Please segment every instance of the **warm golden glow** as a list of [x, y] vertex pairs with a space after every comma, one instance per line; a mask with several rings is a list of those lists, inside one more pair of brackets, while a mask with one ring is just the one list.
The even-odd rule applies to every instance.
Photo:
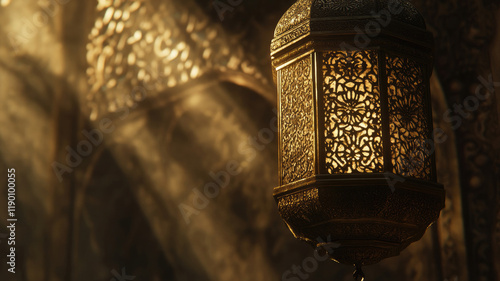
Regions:
[[333, 174], [339, 173], [368, 172], [383, 172], [382, 140], [380, 98], [378, 83], [378, 76], [377, 53], [372, 51], [348, 52], [338, 51], [324, 54], [323, 59], [324, 92], [325, 102], [324, 106], [325, 112], [325, 134], [326, 164], [328, 173]]
[[[319, 148], [325, 151], [324, 165], [328, 174], [371, 173], [390, 171], [400, 175], [424, 179], [431, 179], [431, 156], [425, 153], [425, 141], [431, 138], [425, 103], [425, 90], [423, 80], [423, 67], [411, 60], [385, 56], [387, 69], [379, 70], [379, 51], [371, 50], [350, 52], [334, 51], [322, 54], [323, 95], [324, 125], [324, 146]], [[314, 106], [322, 107], [313, 103], [312, 72], [312, 62], [309, 56], [280, 69], [282, 134], [281, 150], [282, 154], [282, 184], [290, 183], [314, 175], [315, 171], [314, 166]], [[386, 149], [390, 150], [391, 158], [384, 161], [384, 154], [382, 122], [382, 97], [380, 91], [380, 71], [387, 72], [387, 93], [389, 130]]]

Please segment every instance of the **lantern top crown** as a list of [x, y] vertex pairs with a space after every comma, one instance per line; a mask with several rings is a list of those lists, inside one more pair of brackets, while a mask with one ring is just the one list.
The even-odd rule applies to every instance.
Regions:
[[293, 29], [303, 23], [326, 18], [336, 18], [343, 20], [355, 17], [369, 17], [373, 18], [374, 14], [378, 14], [382, 9], [390, 10], [394, 9], [398, 13], [392, 13], [392, 18], [401, 22], [425, 29], [426, 28], [424, 19], [415, 7], [411, 3], [406, 0], [299, 0], [292, 5], [279, 21], [275, 30], [274, 36], [278, 37], [288, 31]]
[[[386, 22], [388, 26], [383, 26], [383, 29], [402, 30], [390, 33], [394, 34], [403, 33], [405, 37], [420, 34], [425, 32], [426, 28], [425, 22], [422, 16], [414, 6], [406, 0], [299, 0], [290, 7], [277, 24], [274, 34], [274, 38], [271, 47], [271, 53], [275, 52], [282, 47], [294, 41], [298, 40], [308, 34], [321, 34], [330, 33], [339, 35], [352, 33], [356, 26], [362, 30], [366, 23], [375, 19]], [[408, 29], [412, 29], [413, 32], [408, 33]], [[399, 26], [395, 29], [390, 27], [392, 26]]]

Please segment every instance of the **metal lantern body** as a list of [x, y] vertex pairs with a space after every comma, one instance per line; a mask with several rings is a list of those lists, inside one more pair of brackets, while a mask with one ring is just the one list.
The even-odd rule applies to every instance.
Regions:
[[314, 247], [328, 246], [330, 257], [340, 263], [367, 265], [398, 254], [411, 243], [420, 239], [429, 225], [437, 219], [444, 204], [444, 189], [436, 180], [432, 135], [432, 117], [429, 81], [432, 70], [432, 36], [426, 29], [423, 18], [411, 4], [402, 0], [299, 0], [286, 12], [277, 25], [271, 48], [272, 61], [278, 87], [280, 150], [279, 160], [280, 186], [273, 190], [280, 214], [296, 238], [306, 241]]

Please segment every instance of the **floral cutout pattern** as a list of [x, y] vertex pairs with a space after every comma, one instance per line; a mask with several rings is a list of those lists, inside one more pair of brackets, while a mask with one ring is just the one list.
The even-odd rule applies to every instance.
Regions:
[[381, 121], [380, 92], [378, 84], [378, 56], [376, 52], [368, 50], [351, 52], [339, 51], [324, 53], [323, 58], [323, 65], [322, 70], [324, 78], [323, 88], [324, 92], [326, 167], [329, 174], [346, 173], [354, 173], [383, 172], [383, 154]]
[[422, 179], [431, 180], [431, 155], [427, 153], [430, 149], [426, 141], [431, 139], [430, 130], [430, 122], [425, 111], [425, 95], [426, 91], [423, 81], [423, 67], [411, 59], [405, 58], [387, 56], [387, 70], [389, 105], [391, 151], [393, 168], [393, 172], [400, 175]]

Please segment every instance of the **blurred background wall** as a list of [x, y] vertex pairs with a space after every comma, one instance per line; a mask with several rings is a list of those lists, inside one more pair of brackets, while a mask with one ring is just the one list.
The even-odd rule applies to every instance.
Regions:
[[[293, 238], [279, 216], [272, 195], [272, 188], [277, 185], [277, 145], [275, 131], [275, 93], [269, 57], [269, 45], [277, 22], [294, 0], [213, 1], [191, 0], [0, 0], [0, 177], [4, 186], [0, 195], [0, 280], [54, 281], [107, 280], [213, 280], [351, 280], [352, 268], [329, 261], [320, 262], [317, 269], [297, 275], [292, 271], [313, 255], [313, 250]], [[432, 86], [435, 126], [443, 129], [445, 139], [438, 147], [437, 155], [439, 180], [447, 190], [446, 208], [421, 241], [413, 244], [400, 255], [364, 269], [368, 280], [491, 281], [500, 279], [500, 160], [499, 99], [492, 93], [473, 110], [459, 112], [479, 87], [499, 90], [500, 74], [500, 2], [491, 0], [415, 0], [436, 40], [435, 65]], [[7, 171], [15, 167], [17, 184], [16, 275], [7, 272]]]

